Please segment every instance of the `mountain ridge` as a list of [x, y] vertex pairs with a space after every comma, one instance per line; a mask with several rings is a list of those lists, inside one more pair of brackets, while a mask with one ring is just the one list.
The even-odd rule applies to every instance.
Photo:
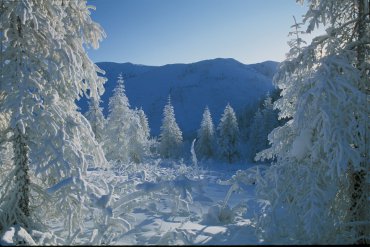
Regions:
[[[193, 138], [200, 124], [203, 111], [206, 105], [210, 110], [216, 127], [226, 104], [230, 103], [236, 112], [240, 111], [246, 106], [265, 96], [267, 92], [273, 90], [272, 78], [279, 63], [272, 61], [246, 65], [232, 58], [215, 58], [187, 64], [178, 63], [159, 66], [139, 65], [128, 63], [103, 62], [95, 63], [107, 73], [103, 76], [109, 80], [104, 85], [105, 91], [101, 97], [104, 115], [107, 116], [109, 99], [116, 84], [117, 77], [121, 72], [125, 81], [126, 94], [132, 108], [142, 107], [148, 117], [152, 135], [158, 136], [161, 123], [163, 108], [170, 94], [175, 111], [176, 119], [186, 138]], [[83, 114], [87, 109], [87, 101], [85, 97], [77, 103]]]

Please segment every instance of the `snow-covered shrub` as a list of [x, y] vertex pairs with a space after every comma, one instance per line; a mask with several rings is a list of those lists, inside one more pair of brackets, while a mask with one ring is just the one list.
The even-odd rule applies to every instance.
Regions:
[[228, 205], [228, 203], [233, 193], [237, 193], [243, 191], [243, 186], [254, 185], [256, 181], [256, 175], [258, 172], [258, 167], [254, 167], [243, 171], [239, 170], [229, 179], [224, 181], [218, 180], [218, 184], [226, 186], [230, 186], [230, 188], [225, 196], [224, 200], [214, 205], [209, 208], [207, 213], [203, 215], [203, 223], [208, 224], [225, 224], [232, 223], [236, 215], [239, 215], [245, 211], [246, 207], [244, 202], [239, 203], [232, 208]]
[[[193, 194], [202, 194], [202, 181], [197, 178], [197, 172], [190, 166], [183, 164], [177, 164], [173, 162], [170, 164], [165, 164], [160, 160], [154, 160], [150, 163], [137, 164], [133, 163], [129, 164], [121, 164], [124, 168], [119, 171], [119, 178], [127, 178], [117, 182], [115, 194], [118, 199], [113, 204], [113, 214], [122, 215], [129, 215], [135, 208], [139, 208], [151, 211], [160, 214], [170, 213], [172, 215], [191, 215], [189, 207], [193, 202]], [[169, 206], [170, 212], [161, 207], [160, 201]]]

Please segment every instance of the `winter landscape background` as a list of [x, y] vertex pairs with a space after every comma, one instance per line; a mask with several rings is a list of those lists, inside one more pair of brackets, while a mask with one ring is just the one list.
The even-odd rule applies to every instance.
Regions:
[[[285, 60], [245, 64], [234, 58], [217, 58], [188, 63], [171, 63], [164, 65], [148, 65], [114, 62], [92, 62], [89, 48], [97, 49], [104, 38], [110, 39], [93, 17], [104, 6], [97, 1], [4, 0], [0, 5], [0, 245], [204, 245], [345, 244], [370, 244], [369, 117], [369, 96], [370, 4], [369, 0], [321, 1], [296, 1], [306, 9], [302, 16], [292, 17]], [[120, 27], [128, 34], [137, 34], [137, 44], [149, 39], [153, 27], [140, 25], [147, 20], [149, 24], [171, 17], [175, 24], [163, 28], [180, 34], [176, 15], [195, 8], [192, 0], [188, 3], [178, 2], [180, 8], [167, 2], [168, 9], [176, 12], [165, 13], [152, 19], [153, 12], [129, 2], [107, 2], [107, 6], [137, 8], [147, 19], [135, 19], [136, 12], [116, 16], [113, 8], [101, 17], [103, 22], [116, 18], [107, 28]], [[209, 10], [197, 24], [208, 23], [214, 11], [227, 10], [224, 0], [217, 0], [218, 7], [205, 0], [197, 6], [208, 6]], [[218, 15], [213, 21], [214, 26], [223, 27], [220, 20], [237, 19], [244, 24], [241, 10], [234, 9], [233, 15]], [[303, 38], [320, 28], [323, 33], [311, 39]], [[108, 50], [102, 45], [106, 55], [120, 51], [115, 46]], [[201, 37], [207, 29], [202, 29], [193, 37]], [[235, 6], [244, 6], [245, 2], [235, 1]], [[92, 2], [98, 6], [97, 11], [88, 5]], [[153, 41], [160, 51], [165, 46]], [[157, 10], [162, 11], [165, 6], [161, 1]], [[207, 39], [204, 49], [214, 43]], [[140, 35], [143, 30], [149, 35], [146, 39]], [[119, 21], [122, 16], [127, 16], [125, 23]], [[184, 33], [197, 30], [182, 28]], [[252, 0], [250, 8], [259, 7]], [[272, 49], [277, 40], [270, 40]], [[165, 31], [161, 36], [171, 39]], [[265, 19], [258, 23], [264, 27]], [[226, 52], [219, 47], [216, 52]], [[272, 10], [266, 7], [264, 14]]]

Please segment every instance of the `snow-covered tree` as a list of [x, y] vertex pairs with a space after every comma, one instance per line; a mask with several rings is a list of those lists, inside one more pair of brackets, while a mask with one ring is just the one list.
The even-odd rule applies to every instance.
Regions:
[[264, 119], [260, 108], [258, 108], [253, 118], [252, 123], [249, 129], [249, 141], [248, 139], [249, 145], [249, 153], [250, 159], [252, 162], [257, 152], [261, 151], [266, 148], [268, 147], [264, 145], [264, 141], [265, 137], [267, 140], [267, 132], [266, 134], [263, 127], [264, 125]]
[[176, 121], [175, 116], [174, 109], [171, 103], [171, 99], [169, 95], [167, 105], [166, 104], [163, 111], [163, 115], [160, 137], [159, 151], [161, 156], [165, 158], [175, 158], [179, 156], [181, 150], [183, 138], [182, 137], [182, 133]]
[[[29, 229], [35, 226], [35, 220], [43, 219], [52, 212], [62, 216], [71, 237], [75, 230], [82, 227], [81, 217], [83, 208], [89, 200], [87, 191], [89, 187], [84, 179], [88, 166], [103, 166], [107, 164], [102, 151], [97, 143], [85, 117], [77, 111], [75, 101], [89, 90], [90, 96], [98, 99], [103, 92], [104, 79], [97, 75], [98, 68], [87, 56], [84, 46], [97, 47], [104, 34], [100, 26], [91, 20], [90, 13], [85, 1], [75, 0], [65, 1], [24, 0], [20, 1], [2, 1], [0, 9], [1, 57], [1, 72], [0, 95], [4, 96], [0, 105], [0, 112], [9, 112], [8, 124], [14, 155], [11, 174], [3, 183], [0, 198], [0, 230], [6, 230], [11, 224], [18, 224]], [[45, 190], [48, 188], [55, 188], [55, 190]]]
[[225, 108], [219, 124], [217, 128], [218, 132], [218, 141], [219, 149], [221, 157], [226, 159], [230, 163], [234, 162], [239, 156], [239, 150], [238, 152], [239, 144], [239, 130], [236, 116], [234, 110], [228, 103]]
[[143, 158], [149, 155], [149, 127], [147, 119], [145, 114], [142, 109], [138, 110], [137, 109], [131, 112], [130, 125], [128, 130], [127, 135], [129, 139], [128, 151], [130, 160], [138, 163], [142, 162]]
[[118, 77], [117, 84], [113, 91], [113, 95], [109, 100], [109, 112], [107, 122], [103, 147], [108, 160], [114, 160], [118, 161], [125, 162], [129, 161], [129, 152], [128, 154], [129, 139], [128, 132], [130, 127], [130, 123], [133, 116], [130, 107], [128, 99], [125, 93], [124, 81], [121, 73]]
[[99, 106], [99, 101], [91, 97], [88, 103], [89, 104], [89, 108], [85, 115], [88, 120], [95, 135], [95, 137], [98, 142], [98, 143], [102, 142], [104, 133], [105, 124], [106, 120], [105, 119], [102, 111], [102, 107]]
[[208, 107], [206, 107], [203, 114], [201, 123], [200, 127], [198, 131], [198, 138], [195, 149], [200, 157], [205, 158], [211, 158], [214, 154], [215, 137], [214, 136], [214, 127], [210, 111]]
[[[280, 64], [280, 68], [274, 79], [275, 84], [282, 90], [282, 98], [275, 102], [275, 106], [280, 110], [279, 117], [290, 119], [286, 124], [273, 130], [269, 135], [269, 139], [272, 144], [270, 148], [258, 154], [257, 158], [270, 158], [275, 157], [276, 161], [257, 184], [257, 194], [268, 202], [265, 217], [261, 217], [260, 223], [267, 237], [276, 235], [301, 241], [305, 243], [369, 243], [370, 212], [369, 207], [369, 163], [367, 159], [369, 152], [368, 118], [369, 114], [367, 85], [369, 81], [369, 47], [370, 41], [369, 8], [368, 0], [344, 0], [339, 2], [331, 0], [308, 1], [309, 7], [303, 21], [308, 24], [307, 32], [311, 32], [319, 24], [327, 25], [326, 34], [313, 39], [310, 45], [302, 48], [299, 36], [293, 40], [287, 60]], [[268, 227], [279, 225], [278, 230]], [[285, 217], [281, 217], [282, 212], [286, 213]], [[299, 34], [297, 28], [293, 34]]]
[[250, 160], [254, 160], [255, 155], [259, 152], [267, 148], [268, 148], [269, 144], [268, 139], [268, 135], [273, 129], [279, 125], [277, 112], [273, 108], [272, 97], [268, 94], [263, 102], [262, 111], [259, 107], [256, 112], [251, 125], [249, 129], [249, 152]]
[[146, 140], [147, 138], [147, 141], [150, 137], [150, 129], [147, 116], [146, 115], [142, 108], [140, 108], [140, 109], [136, 111], [139, 117], [141, 126], [143, 130], [143, 134]]
[[264, 130], [266, 134], [265, 143], [264, 142], [266, 149], [268, 145], [268, 142], [267, 135], [275, 128], [279, 125], [277, 111], [274, 110], [273, 105], [272, 98], [268, 93], [265, 100], [264, 101], [262, 112], [262, 113], [264, 120]]

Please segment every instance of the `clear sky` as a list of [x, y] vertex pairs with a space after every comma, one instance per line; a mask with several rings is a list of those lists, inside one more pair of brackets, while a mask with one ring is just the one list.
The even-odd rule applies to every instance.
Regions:
[[173, 63], [189, 63], [207, 59], [220, 58], [232, 58], [247, 64], [260, 62], [268, 60], [283, 61], [289, 48], [287, 44], [290, 27], [293, 23], [293, 14], [299, 21], [308, 8], [297, 4], [295, 0], [88, 0], [88, 4], [96, 6], [96, 11], [92, 11], [92, 18], [102, 26], [108, 37], [101, 43], [98, 50], [88, 49], [89, 56], [95, 62], [107, 61], [116, 62], [129, 62], [137, 64], [154, 65], [161, 65]]

